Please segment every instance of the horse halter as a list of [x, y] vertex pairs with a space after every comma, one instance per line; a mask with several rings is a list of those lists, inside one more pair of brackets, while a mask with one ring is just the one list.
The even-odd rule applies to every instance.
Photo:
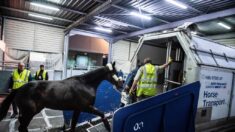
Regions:
[[[112, 77], [114, 80], [118, 82], [118, 81], [122, 81], [123, 80], [122, 77], [117, 77], [117, 75], [115, 74], [113, 74]], [[106, 66], [108, 67], [110, 71], [113, 71], [114, 68], [113, 68], [112, 64], [108, 63]]]

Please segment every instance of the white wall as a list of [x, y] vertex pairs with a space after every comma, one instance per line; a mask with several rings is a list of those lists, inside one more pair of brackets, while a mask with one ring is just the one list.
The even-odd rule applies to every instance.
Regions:
[[111, 51], [112, 55], [112, 61], [115, 61], [116, 62], [116, 66], [117, 68], [122, 70], [126, 74], [130, 72], [130, 67], [131, 63], [130, 62], [133, 56], [135, 51], [136, 51], [137, 45], [138, 44], [133, 42], [121, 40], [117, 42], [112, 45], [112, 53]]

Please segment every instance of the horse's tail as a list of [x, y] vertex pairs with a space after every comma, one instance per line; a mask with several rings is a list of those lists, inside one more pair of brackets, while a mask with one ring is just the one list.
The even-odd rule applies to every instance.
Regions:
[[0, 121], [6, 116], [9, 108], [11, 104], [11, 103], [13, 100], [17, 92], [17, 90], [15, 90], [11, 92], [4, 100], [1, 104], [0, 109]]

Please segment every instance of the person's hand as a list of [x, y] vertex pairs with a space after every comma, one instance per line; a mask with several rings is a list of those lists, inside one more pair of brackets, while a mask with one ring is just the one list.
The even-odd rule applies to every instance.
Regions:
[[10, 87], [8, 90], [9, 94], [12, 90]]
[[168, 62], [169, 63], [171, 63], [173, 60], [170, 56]]
[[134, 93], [135, 91], [131, 89], [130, 88], [129, 95], [134, 95]]
[[124, 88], [124, 90], [127, 94], [130, 88], [126, 85]]

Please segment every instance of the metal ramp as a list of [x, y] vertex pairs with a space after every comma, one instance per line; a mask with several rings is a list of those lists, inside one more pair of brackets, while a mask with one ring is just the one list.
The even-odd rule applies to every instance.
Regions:
[[[104, 126], [104, 124], [102, 122], [98, 124], [91, 127], [87, 129], [87, 132], [108, 132]], [[110, 124], [112, 125], [112, 120], [109, 120]], [[110, 127], [112, 128], [112, 126]]]

